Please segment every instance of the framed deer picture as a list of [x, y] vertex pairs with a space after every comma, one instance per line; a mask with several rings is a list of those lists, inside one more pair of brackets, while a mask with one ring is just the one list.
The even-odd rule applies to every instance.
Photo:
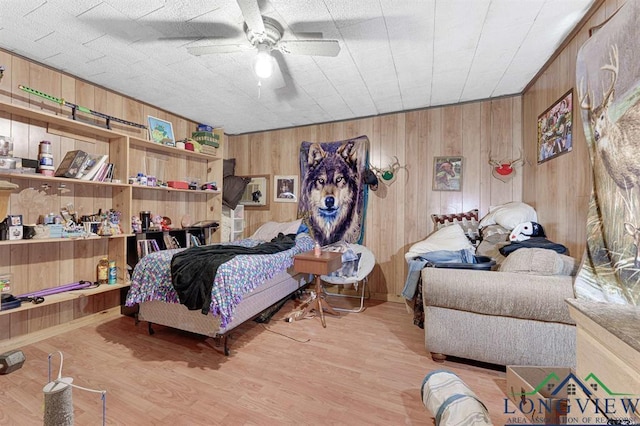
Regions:
[[538, 164], [542, 163], [565, 153], [572, 151], [573, 98], [572, 89], [566, 93], [544, 112], [538, 118]]

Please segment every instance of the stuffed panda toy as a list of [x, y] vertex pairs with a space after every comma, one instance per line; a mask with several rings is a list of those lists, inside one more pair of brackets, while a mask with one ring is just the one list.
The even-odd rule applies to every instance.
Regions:
[[527, 240], [533, 237], [546, 237], [545, 233], [542, 226], [535, 222], [524, 222], [517, 225], [511, 232], [509, 236], [509, 241], [516, 241], [518, 242]]

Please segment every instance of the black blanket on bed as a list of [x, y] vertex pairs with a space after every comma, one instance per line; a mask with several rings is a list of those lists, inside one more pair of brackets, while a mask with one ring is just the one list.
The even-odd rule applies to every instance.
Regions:
[[171, 269], [172, 283], [178, 295], [181, 304], [185, 305], [190, 310], [201, 309], [203, 314], [208, 314], [211, 302], [211, 294], [213, 283], [217, 270], [221, 264], [230, 260], [237, 255], [264, 254], [272, 254], [290, 249], [295, 246], [295, 234], [285, 235], [281, 233], [270, 242], [266, 242], [253, 247], [246, 247], [234, 245], [212, 245], [192, 247], [175, 254], [171, 261]]

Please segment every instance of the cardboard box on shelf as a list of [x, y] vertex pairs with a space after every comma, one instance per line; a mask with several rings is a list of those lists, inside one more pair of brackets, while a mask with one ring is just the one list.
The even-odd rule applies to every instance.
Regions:
[[507, 388], [507, 396], [515, 407], [514, 413], [508, 412], [514, 416], [523, 415], [533, 424], [551, 424], [555, 425], [571, 423], [578, 424], [606, 424], [607, 420], [601, 407], [597, 409], [595, 401], [589, 397], [591, 391], [586, 383], [575, 375], [575, 371], [571, 368], [565, 367], [541, 366], [507, 366], [506, 372]]

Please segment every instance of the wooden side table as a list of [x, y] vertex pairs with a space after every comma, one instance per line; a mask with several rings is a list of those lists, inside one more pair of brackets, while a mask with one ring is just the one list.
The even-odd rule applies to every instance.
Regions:
[[326, 328], [324, 313], [325, 309], [330, 314], [339, 316], [339, 313], [332, 308], [325, 299], [322, 290], [321, 275], [326, 275], [339, 269], [342, 265], [342, 253], [336, 252], [322, 251], [319, 256], [314, 255], [313, 250], [294, 256], [294, 268], [296, 272], [313, 274], [315, 279], [315, 297], [304, 310], [300, 318], [304, 318], [311, 310], [316, 310], [321, 319], [322, 326]]

